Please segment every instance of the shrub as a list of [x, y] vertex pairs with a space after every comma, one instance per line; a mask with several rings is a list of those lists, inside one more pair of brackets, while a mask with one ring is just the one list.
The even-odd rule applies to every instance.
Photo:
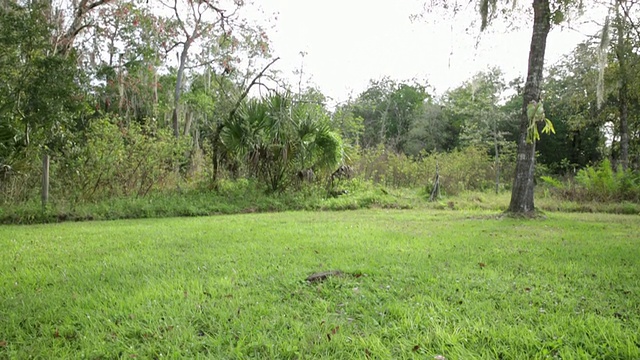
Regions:
[[587, 200], [608, 201], [618, 201], [625, 200], [638, 202], [640, 199], [640, 175], [629, 170], [625, 171], [619, 169], [618, 171], [614, 171], [609, 160], [607, 159], [595, 167], [588, 167], [579, 171], [575, 179], [577, 183], [581, 188], [581, 196]]
[[108, 119], [100, 119], [93, 122], [87, 132], [84, 145], [68, 147], [65, 155], [52, 165], [52, 193], [63, 199], [68, 199], [74, 202], [88, 202], [123, 196], [144, 196], [153, 190], [163, 190], [176, 185], [176, 170], [179, 165], [186, 162], [185, 155], [188, 144], [185, 139], [177, 141], [168, 129], [160, 129], [156, 127], [132, 123], [126, 127], [121, 127]]
[[563, 183], [550, 177], [541, 177], [544, 183], [553, 189], [554, 195], [564, 199], [583, 202], [591, 201], [606, 202], [618, 202], [623, 201], [640, 202], [640, 175], [629, 170], [623, 172], [621, 169], [614, 171], [609, 160], [606, 160], [596, 166], [590, 166], [579, 171], [573, 181], [570, 179]]
[[[439, 171], [441, 188], [444, 193], [452, 195], [471, 190], [483, 190], [495, 187], [495, 164], [492, 158], [484, 151], [474, 147], [470, 147], [448, 153], [423, 153], [415, 157], [408, 156], [391, 151], [380, 146], [374, 149], [365, 150], [354, 165], [359, 175], [362, 179], [386, 186], [398, 188], [432, 187], [436, 173], [436, 163]], [[508, 161], [501, 174], [501, 184], [511, 182], [511, 171], [503, 171], [510, 168]]]

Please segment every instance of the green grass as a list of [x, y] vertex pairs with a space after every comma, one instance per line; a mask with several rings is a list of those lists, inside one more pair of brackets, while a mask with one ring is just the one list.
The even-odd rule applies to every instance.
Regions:
[[[551, 213], [545, 220], [496, 219], [492, 212], [377, 210], [342, 212], [291, 212], [191, 218], [179, 218], [0, 227], [0, 358], [78, 358], [101, 359], [124, 358], [299, 359], [432, 359], [438, 354], [450, 359], [640, 359], [640, 222], [637, 216]], [[339, 268], [346, 275], [310, 285], [304, 279], [313, 272]]]
[[96, 202], [74, 203], [54, 198], [44, 212], [39, 201], [16, 204], [0, 204], [0, 224], [28, 224], [73, 221], [179, 217], [205, 216], [227, 214], [273, 212], [300, 210], [318, 210], [322, 211], [351, 210], [369, 208], [397, 208], [404, 209], [420, 206], [426, 201], [417, 190], [397, 189], [387, 189], [357, 180], [340, 183], [338, 189], [347, 190], [348, 194], [334, 197], [329, 195], [325, 186], [319, 184], [281, 193], [265, 193], [264, 189], [249, 181], [241, 180], [236, 182], [222, 181], [219, 191], [203, 190], [191, 190], [180, 193], [174, 192], [157, 193], [144, 197], [115, 198]]
[[[90, 203], [79, 203], [75, 204], [64, 201], [53, 201], [44, 212], [41, 205], [38, 201], [17, 204], [8, 204], [0, 205], [0, 224], [29, 224], [74, 221], [182, 217], [206, 216], [228, 214], [275, 212], [304, 210], [313, 211], [336, 211], [378, 208], [395, 209], [474, 210], [501, 212], [507, 210], [511, 194], [505, 191], [497, 195], [491, 192], [468, 192], [453, 196], [445, 196], [434, 202], [428, 202], [429, 193], [422, 189], [388, 188], [357, 180], [340, 183], [339, 189], [348, 190], [348, 194], [334, 197], [329, 196], [324, 186], [306, 186], [300, 189], [283, 193], [268, 194], [251, 182], [243, 181], [234, 182], [224, 181], [219, 191], [190, 190], [182, 193], [174, 192], [158, 193], [143, 197], [117, 198]], [[576, 202], [559, 199], [539, 188], [536, 197], [535, 204], [539, 210], [554, 212], [603, 213], [620, 214], [640, 214], [640, 204], [628, 202]]]
[[[555, 196], [544, 191], [544, 189], [537, 189], [535, 200], [535, 204], [536, 208], [545, 212], [597, 213], [640, 215], [640, 204], [632, 202], [618, 202], [576, 201], [562, 200]], [[492, 192], [468, 192], [453, 196], [446, 196], [435, 202], [422, 204], [418, 203], [413, 203], [418, 207], [424, 207], [442, 210], [448, 209], [465, 210], [504, 211], [508, 208], [510, 200], [511, 192], [501, 192], [499, 195]]]

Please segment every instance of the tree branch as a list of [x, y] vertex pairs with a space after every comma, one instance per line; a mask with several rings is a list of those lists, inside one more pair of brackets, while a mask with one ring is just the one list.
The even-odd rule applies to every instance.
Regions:
[[625, 6], [626, 2], [619, 0], [618, 1], [618, 3], [623, 10], [625, 16], [627, 20], [633, 29], [636, 34], [636, 35], [640, 40], [640, 31], [638, 27], [634, 22], [632, 17], [630, 13], [630, 9]]
[[277, 57], [268, 64], [255, 76], [251, 82], [245, 89], [238, 99], [234, 107], [229, 114], [229, 118], [232, 118], [235, 114], [240, 106], [242, 102], [246, 97], [253, 86], [257, 84], [259, 80], [264, 74], [268, 68], [281, 58]]
[[[88, 4], [88, 0], [83, 0], [78, 4], [73, 21], [69, 28], [59, 39], [57, 42], [62, 44], [61, 45], [59, 53], [67, 55], [75, 38], [81, 31], [91, 24], [83, 24], [83, 21], [86, 15], [93, 9], [102, 5], [110, 3], [113, 0], [98, 0]], [[57, 52], [57, 44], [55, 44], [56, 50]]]

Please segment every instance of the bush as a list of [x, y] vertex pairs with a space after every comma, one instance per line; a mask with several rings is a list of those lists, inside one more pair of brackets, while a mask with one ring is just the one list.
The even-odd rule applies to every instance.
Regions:
[[10, 164], [10, 168], [0, 173], [0, 205], [10, 204], [21, 203], [40, 198], [40, 193], [42, 174], [42, 161], [37, 147], [27, 147], [21, 155]]
[[563, 199], [582, 202], [596, 201], [601, 202], [619, 202], [623, 201], [640, 202], [640, 174], [628, 170], [623, 172], [621, 169], [614, 171], [609, 160], [605, 160], [597, 166], [593, 167], [591, 166], [579, 171], [573, 181], [569, 179], [565, 183], [550, 177], [541, 177], [545, 185], [549, 186], [552, 190], [554, 195]]
[[[358, 174], [362, 179], [386, 186], [397, 188], [414, 188], [418, 187], [430, 189], [433, 185], [436, 173], [436, 163], [439, 170], [440, 183], [443, 193], [450, 195], [455, 195], [465, 191], [493, 189], [495, 185], [495, 162], [485, 151], [472, 147], [456, 150], [449, 153], [435, 153], [429, 154], [423, 153], [416, 157], [411, 157], [391, 151], [380, 146], [374, 149], [365, 150], [360, 157], [355, 165]], [[512, 173], [503, 169], [510, 168], [508, 161], [501, 172], [501, 184], [510, 183]]]
[[606, 201], [620, 201], [624, 200], [638, 202], [640, 199], [640, 177], [638, 173], [634, 173], [630, 170], [624, 171], [620, 169], [618, 171], [614, 171], [609, 160], [605, 159], [602, 163], [595, 167], [588, 167], [579, 171], [575, 179], [577, 183], [581, 188], [580, 195], [587, 200]]
[[155, 190], [163, 190], [176, 186], [176, 167], [186, 162], [185, 155], [188, 145], [185, 139], [177, 141], [168, 129], [159, 129], [154, 126], [149, 126], [132, 123], [125, 128], [107, 119], [94, 120], [86, 133], [85, 144], [67, 147], [64, 156], [52, 163], [51, 178], [53, 199], [68, 199], [74, 203], [96, 201], [110, 198], [131, 196], [142, 197]]

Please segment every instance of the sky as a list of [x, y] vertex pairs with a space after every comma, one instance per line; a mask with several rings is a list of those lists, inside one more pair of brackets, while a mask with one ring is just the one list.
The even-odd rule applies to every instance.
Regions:
[[[443, 14], [427, 14], [423, 20], [411, 21], [410, 15], [420, 13], [425, 0], [260, 0], [259, 5], [266, 14], [277, 14], [275, 20], [270, 22], [272, 29], [268, 32], [273, 44], [273, 54], [282, 58], [274, 65], [293, 84], [298, 84], [298, 76], [292, 72], [302, 67], [305, 81], [309, 81], [337, 103], [341, 102], [364, 91], [370, 80], [387, 76], [397, 80], [416, 79], [428, 82], [438, 95], [470, 78], [474, 74], [495, 65], [503, 69], [507, 81], [519, 76], [525, 77], [531, 36], [530, 23], [526, 17], [517, 20], [520, 29], [505, 31], [506, 27], [498, 22], [478, 40], [479, 27], [464, 32], [477, 15], [472, 7], [452, 21]], [[598, 27], [579, 25], [574, 24], [580, 31], [557, 28], [553, 29], [548, 40], [546, 64], [555, 63], [589, 35], [594, 35]], [[605, 11], [592, 10], [589, 18], [602, 21], [606, 15]]]

